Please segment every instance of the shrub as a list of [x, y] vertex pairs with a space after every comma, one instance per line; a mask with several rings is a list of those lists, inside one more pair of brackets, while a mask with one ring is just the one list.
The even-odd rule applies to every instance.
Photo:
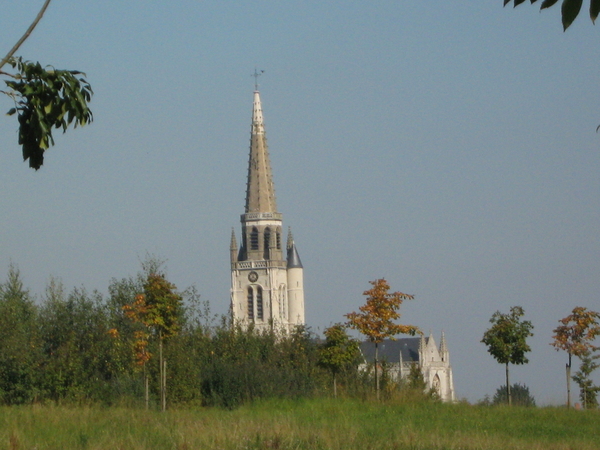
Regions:
[[[511, 386], [512, 405], [519, 406], [532, 407], [536, 406], [534, 397], [531, 394], [527, 386], [516, 383]], [[497, 389], [492, 400], [492, 405], [508, 404], [506, 384]]]

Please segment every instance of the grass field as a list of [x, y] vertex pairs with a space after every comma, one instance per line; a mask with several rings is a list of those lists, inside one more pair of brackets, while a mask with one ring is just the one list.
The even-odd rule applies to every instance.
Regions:
[[38, 406], [0, 408], [0, 449], [198, 449], [379, 449], [571, 449], [575, 450], [600, 449], [600, 411], [577, 411], [560, 408], [528, 408], [482, 407], [463, 404], [450, 405], [431, 403], [381, 403], [342, 399], [320, 399], [291, 401], [266, 401], [244, 406], [233, 411], [207, 408], [174, 409], [163, 413], [134, 408]]

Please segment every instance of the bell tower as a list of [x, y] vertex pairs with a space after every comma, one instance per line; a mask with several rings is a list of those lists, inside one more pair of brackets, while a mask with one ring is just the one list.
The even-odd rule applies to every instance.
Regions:
[[245, 205], [245, 212], [241, 216], [241, 236], [239, 249], [233, 229], [230, 244], [231, 272], [231, 312], [233, 320], [247, 328], [251, 323], [258, 329], [273, 329], [286, 332], [305, 322], [304, 305], [303, 268], [290, 231], [288, 235], [285, 253], [282, 242], [282, 214], [277, 211], [275, 191], [265, 131], [260, 95], [256, 88], [254, 94]]

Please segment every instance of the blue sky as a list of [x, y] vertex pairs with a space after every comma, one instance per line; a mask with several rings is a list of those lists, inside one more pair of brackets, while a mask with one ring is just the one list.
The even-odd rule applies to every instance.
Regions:
[[[285, 226], [291, 226], [305, 269], [307, 323], [318, 332], [362, 305], [369, 280], [386, 277], [393, 288], [417, 296], [402, 306], [403, 321], [447, 337], [458, 396], [475, 402], [504, 383], [504, 372], [479, 342], [493, 312], [521, 304], [535, 327], [529, 365], [512, 367], [511, 380], [527, 384], [541, 404], [563, 402], [565, 356], [549, 347], [553, 327], [577, 305], [599, 310], [600, 135], [595, 132], [600, 120], [598, 32], [584, 12], [564, 34], [558, 6], [540, 13], [537, 5], [502, 8], [502, 0], [449, 2], [396, 1], [200, 2], [185, 0], [171, 2], [55, 0], [19, 54], [27, 59], [86, 72], [95, 92], [92, 107], [96, 121], [90, 126], [59, 135], [37, 174], [21, 161], [14, 117], [0, 119], [0, 275], [12, 260], [39, 299], [50, 276], [59, 276], [67, 287], [80, 286], [105, 292], [110, 280], [136, 274], [147, 251], [167, 260], [169, 278], [181, 288], [194, 284], [216, 313], [226, 313], [229, 299], [229, 241], [232, 226], [239, 236], [239, 214], [243, 214], [254, 68], [266, 70], [259, 81], [279, 207]], [[5, 1], [0, 31], [1, 54], [5, 54], [30, 23], [43, 2]], [[10, 100], [3, 98], [0, 107], [9, 110]]]

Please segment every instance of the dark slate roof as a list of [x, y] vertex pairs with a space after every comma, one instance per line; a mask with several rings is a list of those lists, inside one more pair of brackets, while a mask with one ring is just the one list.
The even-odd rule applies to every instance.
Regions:
[[287, 253], [287, 268], [303, 268], [299, 255], [296, 249], [295, 243], [291, 243], [293, 244], [288, 248]]
[[[385, 340], [379, 344], [379, 361], [386, 361], [389, 363], [398, 363], [400, 352], [402, 352], [402, 358], [403, 362], [419, 362], [419, 353], [420, 337], [412, 337], [410, 338], [403, 338], [395, 340]], [[360, 347], [361, 351], [367, 362], [372, 363], [375, 358], [375, 344], [371, 342], [361, 342]]]

